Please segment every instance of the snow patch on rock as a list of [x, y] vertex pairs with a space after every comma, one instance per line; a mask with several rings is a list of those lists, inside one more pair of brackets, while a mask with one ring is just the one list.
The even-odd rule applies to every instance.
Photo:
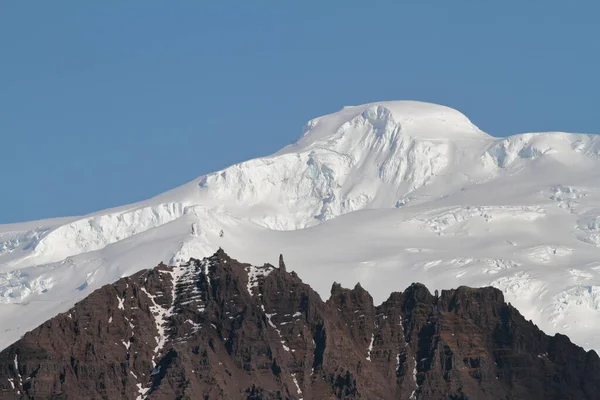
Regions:
[[268, 276], [275, 268], [270, 265], [266, 264], [262, 266], [247, 266], [245, 269], [248, 275], [247, 289], [250, 295], [253, 296], [256, 294], [254, 289], [258, 289], [259, 281], [264, 279], [264, 277]]

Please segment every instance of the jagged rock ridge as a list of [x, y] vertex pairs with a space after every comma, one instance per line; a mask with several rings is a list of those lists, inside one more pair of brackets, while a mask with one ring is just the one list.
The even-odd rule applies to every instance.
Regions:
[[493, 288], [474, 289], [463, 287], [433, 295], [421, 284], [412, 284], [404, 293], [394, 293], [381, 306], [374, 306], [371, 295], [358, 284], [352, 291], [335, 284], [326, 303], [293, 272], [287, 272], [281, 256], [278, 269], [268, 264], [258, 267], [237, 262], [220, 250], [211, 257], [172, 267], [162, 264], [100, 288], [66, 312], [52, 318], [0, 353], [0, 399], [119, 399], [525, 399], [595, 399], [600, 391], [600, 360], [594, 351], [587, 352], [571, 343], [565, 335], [547, 336], [504, 301], [501, 291]]

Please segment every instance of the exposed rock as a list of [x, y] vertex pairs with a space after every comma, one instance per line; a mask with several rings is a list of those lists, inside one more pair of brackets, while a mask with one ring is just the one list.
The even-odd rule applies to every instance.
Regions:
[[434, 296], [421, 284], [412, 284], [404, 293], [393, 293], [386, 302], [375, 308], [371, 295], [358, 284], [351, 290], [335, 284], [326, 303], [294, 273], [287, 272], [281, 255], [278, 269], [268, 264], [259, 267], [238, 263], [219, 250], [214, 256], [177, 267], [160, 265], [101, 288], [66, 312], [52, 318], [0, 353], [0, 399], [11, 399], [341, 399], [597, 399], [600, 392], [600, 360], [594, 351], [586, 352], [561, 335], [549, 337], [505, 303], [501, 292], [493, 288], [474, 289], [463, 287]]

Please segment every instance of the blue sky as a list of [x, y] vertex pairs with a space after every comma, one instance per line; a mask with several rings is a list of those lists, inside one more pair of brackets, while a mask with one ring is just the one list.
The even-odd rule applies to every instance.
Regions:
[[554, 130], [600, 133], [597, 113], [600, 93], [600, 24], [596, 23], [600, 7], [594, 1], [504, 1], [500, 2], [450, 1], [404, 2], [394, 1], [212, 2], [106, 1], [98, 2], [64, 1], [28, 2], [4, 1], [0, 3], [0, 132], [0, 223], [81, 214], [141, 200], [233, 163], [271, 153], [296, 139], [309, 118], [336, 111], [343, 106], [382, 100], [403, 99], [429, 101], [457, 108], [488, 133], [501, 136], [520, 132]]

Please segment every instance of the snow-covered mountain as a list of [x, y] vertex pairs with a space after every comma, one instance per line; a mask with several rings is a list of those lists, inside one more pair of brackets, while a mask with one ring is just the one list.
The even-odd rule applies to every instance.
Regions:
[[63, 218], [0, 226], [0, 350], [19, 338], [24, 332], [64, 310], [100, 286], [159, 262], [176, 263], [206, 256], [222, 246], [233, 257], [255, 263], [275, 260], [283, 252], [289, 267], [301, 273], [305, 281], [327, 298], [333, 280], [352, 287], [358, 280], [380, 303], [392, 291], [418, 280], [433, 289], [491, 285], [502, 289], [510, 302], [548, 333], [563, 332], [584, 348], [600, 348], [600, 136], [554, 132], [521, 134], [505, 138], [494, 138], [481, 131], [457, 110], [426, 103], [398, 101], [346, 107], [339, 112], [311, 120], [297, 142], [268, 157], [247, 161], [201, 177], [185, 185], [145, 201], [84, 216]]

